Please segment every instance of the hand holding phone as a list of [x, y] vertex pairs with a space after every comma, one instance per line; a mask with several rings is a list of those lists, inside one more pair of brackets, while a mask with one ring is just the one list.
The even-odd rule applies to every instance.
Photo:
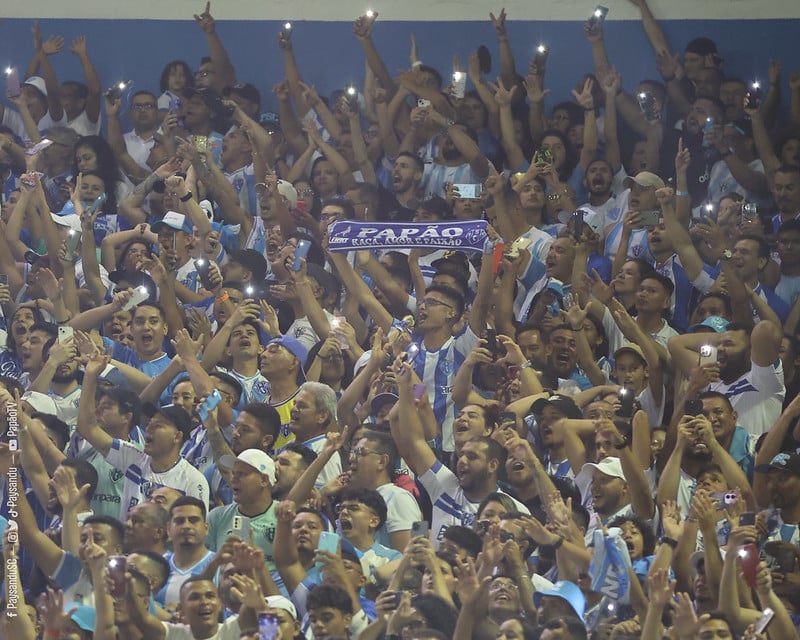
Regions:
[[127, 568], [127, 557], [121, 556], [110, 556], [107, 560], [107, 571], [113, 586], [110, 591], [110, 595], [116, 599], [125, 597], [127, 589], [127, 584], [125, 576]]
[[301, 270], [301, 259], [306, 259], [311, 247], [311, 243], [309, 240], [301, 239], [298, 243], [294, 254], [295, 258], [291, 270], [296, 271], [296, 272]]
[[220, 392], [215, 388], [206, 398], [198, 409], [198, 415], [202, 421], [206, 421], [208, 419], [210, 412], [216, 408], [220, 403], [222, 399]]
[[12, 98], [18, 98], [21, 94], [21, 88], [18, 70], [16, 67], [10, 67], [6, 69], [6, 78], [7, 94]]

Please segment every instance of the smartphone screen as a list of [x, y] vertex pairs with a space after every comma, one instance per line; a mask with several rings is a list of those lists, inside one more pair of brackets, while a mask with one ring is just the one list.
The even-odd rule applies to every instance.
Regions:
[[634, 393], [632, 389], [624, 388], [619, 390], [618, 396], [620, 404], [620, 407], [617, 413], [622, 417], [628, 418], [632, 417], [633, 413]]
[[6, 70], [7, 78], [6, 82], [8, 95], [15, 98], [21, 95], [21, 89], [18, 70], [15, 66]]
[[198, 415], [203, 422], [209, 418], [209, 413], [219, 405], [222, 399], [220, 392], [215, 388], [206, 398], [198, 410]]
[[300, 260], [306, 258], [310, 250], [311, 246], [311, 242], [308, 240], [301, 239], [298, 244], [295, 250], [295, 259], [291, 269], [294, 271], [300, 271], [301, 267], [301, 263]]
[[572, 215], [574, 223], [574, 236], [575, 242], [581, 242], [583, 232], [584, 218], [584, 210], [577, 210]]
[[426, 386], [423, 384], [413, 384], [413, 395], [416, 400], [420, 400], [426, 392]]
[[127, 561], [126, 556], [110, 556], [107, 560], [107, 568], [108, 574], [113, 584], [110, 595], [114, 598], [123, 598], [126, 594], [126, 582], [125, 575], [127, 568]]
[[417, 521], [412, 524], [411, 533], [412, 539], [418, 537], [428, 537], [429, 526], [427, 521]]
[[259, 613], [258, 617], [259, 633], [259, 640], [276, 640], [279, 636], [279, 620], [276, 614], [269, 613]]

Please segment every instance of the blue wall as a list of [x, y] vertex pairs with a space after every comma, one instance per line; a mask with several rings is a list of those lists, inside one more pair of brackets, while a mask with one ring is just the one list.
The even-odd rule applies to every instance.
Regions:
[[[104, 87], [121, 78], [134, 80], [136, 89], [150, 89], [157, 93], [159, 75], [166, 60], [184, 58], [194, 69], [207, 51], [204, 35], [192, 21], [41, 20], [42, 35], [61, 34], [69, 42], [74, 35], [85, 34]], [[769, 58], [783, 60], [784, 96], [788, 93], [786, 80], [791, 72], [800, 69], [797, 38], [800, 33], [800, 20], [696, 21], [662, 22], [673, 49], [680, 50], [695, 36], [710, 35], [718, 44], [728, 73], [749, 80], [757, 77], [766, 83]], [[496, 75], [496, 38], [489, 22], [378, 22], [373, 36], [391, 72], [408, 66], [409, 34], [415, 34], [423, 61], [438, 68], [446, 76], [451, 70], [452, 55], [457, 52], [465, 65], [470, 51], [485, 43], [495, 58], [493, 80]], [[363, 53], [347, 22], [294, 22], [295, 52], [304, 77], [323, 95], [352, 81], [360, 85], [363, 80]], [[546, 84], [553, 92], [547, 104], [571, 97], [569, 91], [583, 72], [592, 69], [590, 45], [583, 37], [581, 22], [509, 22], [508, 29], [519, 71], [524, 71], [536, 45], [541, 41], [551, 47]], [[283, 77], [281, 54], [276, 43], [280, 22], [218, 22], [218, 30], [238, 71], [239, 80], [252, 82], [262, 91], [264, 109], [274, 108], [276, 103], [269, 89]], [[644, 77], [657, 77], [653, 54], [639, 22], [609, 20], [606, 24], [606, 39], [611, 61], [622, 74], [625, 87], [630, 89]], [[5, 20], [0, 27], [0, 65], [15, 64], [23, 72], [31, 54], [30, 20]], [[66, 47], [53, 61], [60, 79], [81, 78], [79, 64]]]

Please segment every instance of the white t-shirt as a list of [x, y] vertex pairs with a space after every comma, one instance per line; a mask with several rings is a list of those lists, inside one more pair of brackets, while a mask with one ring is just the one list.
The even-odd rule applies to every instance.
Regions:
[[[233, 615], [220, 625], [216, 633], [205, 640], [239, 640], [241, 633], [238, 620], [238, 615]], [[165, 628], [166, 632], [165, 640], [195, 640], [196, 636], [194, 636], [189, 625], [181, 624], [175, 624], [167, 622], [162, 622]]]
[[786, 391], [782, 364], [779, 358], [775, 364], [764, 367], [751, 363], [751, 369], [730, 384], [726, 384], [721, 380], [708, 386], [710, 390], [722, 393], [727, 397], [738, 416], [737, 423], [746, 429], [750, 434], [758, 436], [770, 430], [781, 414]]
[[[23, 140], [26, 145], [32, 141], [25, 130], [24, 123], [20, 114], [7, 107], [6, 107], [3, 114], [2, 123], [13, 131], [15, 135]], [[39, 121], [36, 126], [41, 133], [53, 127], [64, 125], [64, 116], [58, 121], [54, 121], [48, 111]]]
[[133, 130], [122, 135], [126, 145], [126, 150], [133, 160], [143, 168], [150, 170], [146, 162], [155, 143], [154, 136], [146, 139], [141, 137]]
[[[613, 354], [625, 344], [629, 342], [617, 325], [610, 311], [606, 308], [603, 316], [602, 323], [609, 342], [609, 353]], [[667, 348], [669, 338], [680, 334], [664, 320], [660, 329], [655, 333], [649, 334], [657, 343]]]
[[[315, 346], [320, 340], [320, 338], [313, 328], [307, 316], [297, 317], [284, 334], [294, 337], [298, 340], [309, 350]], [[334, 320], [335, 316], [326, 310], [323, 310], [329, 322]]]
[[[342, 474], [341, 458], [337, 451], [325, 465], [318, 475], [315, 484], [315, 488], [320, 488], [335, 478]], [[326, 434], [321, 435], [313, 438], [302, 443], [303, 446], [313, 451], [319, 455], [322, 451], [327, 440]]]
[[65, 123], [65, 126], [73, 130], [81, 136], [98, 135], [100, 134], [101, 126], [101, 118], [99, 114], [96, 122], [91, 122], [85, 110], [84, 110], [74, 119]]
[[209, 501], [209, 487], [206, 479], [202, 474], [183, 458], [179, 458], [174, 466], [164, 472], [156, 472], [151, 469], [151, 457], [129, 442], [114, 439], [106, 458], [108, 462], [126, 475], [120, 509], [120, 517], [124, 521], [130, 508], [145, 501], [155, 489], [166, 486], [174, 488], [185, 494], [203, 500], [208, 511]]
[[55, 402], [57, 410], [56, 416], [66, 423], [70, 428], [70, 433], [74, 430], [77, 424], [78, 408], [81, 392], [80, 384], [75, 390], [65, 396], [60, 396], [51, 390], [47, 393]]
[[387, 547], [391, 547], [390, 533], [410, 530], [413, 523], [422, 520], [421, 510], [414, 496], [408, 491], [392, 483], [388, 483], [377, 487], [377, 491], [385, 501], [387, 508], [387, 515], [386, 522], [376, 533], [375, 538], [377, 542]]

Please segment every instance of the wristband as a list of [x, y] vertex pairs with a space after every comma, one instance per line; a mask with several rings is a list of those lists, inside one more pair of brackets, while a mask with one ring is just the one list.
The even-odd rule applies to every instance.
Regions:
[[677, 197], [687, 197], [689, 196], [689, 192], [685, 190], [679, 190], [675, 192]]
[[411, 68], [414, 69], [416, 69], [422, 66], [423, 63], [421, 61], [417, 60], [411, 64]]
[[659, 541], [661, 544], [665, 544], [669, 546], [674, 550], [678, 547], [678, 543], [676, 540], [666, 536], [662, 536]]
[[228, 293], [226, 292], [216, 299], [216, 302], [220, 303], [220, 304], [228, 301], [230, 297]]
[[531, 368], [533, 368], [533, 364], [529, 361], [528, 361], [519, 366], [520, 371], [521, 370]]
[[628, 440], [627, 438], [623, 436], [623, 439], [621, 443], [617, 444], [614, 445], [614, 448], [618, 450], [622, 450], [626, 448], [628, 445]]
[[552, 545], [552, 549], [555, 551], [559, 549], [563, 544], [565, 540], [564, 536], [559, 536], [559, 539]]
[[188, 191], [183, 197], [179, 198], [180, 201], [185, 203], [192, 199], [193, 195], [192, 191]]

